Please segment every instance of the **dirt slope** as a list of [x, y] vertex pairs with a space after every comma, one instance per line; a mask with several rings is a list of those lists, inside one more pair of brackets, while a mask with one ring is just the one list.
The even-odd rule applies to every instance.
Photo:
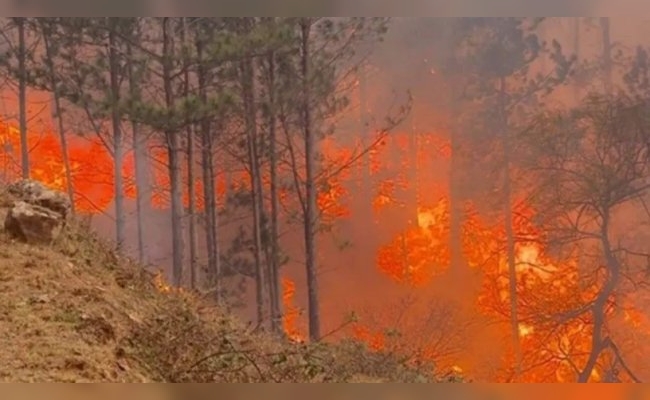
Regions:
[[72, 223], [61, 238], [52, 246], [28, 246], [0, 234], [0, 381], [25, 382], [43, 381], [68, 382], [311, 382], [334, 381], [342, 382], [379, 381], [423, 382], [433, 380], [429, 375], [409, 368], [390, 356], [368, 353], [360, 344], [350, 343], [335, 345], [302, 345], [279, 342], [268, 337], [250, 333], [234, 319], [188, 293], [170, 293], [160, 289], [151, 275], [125, 260], [120, 260], [98, 237]]

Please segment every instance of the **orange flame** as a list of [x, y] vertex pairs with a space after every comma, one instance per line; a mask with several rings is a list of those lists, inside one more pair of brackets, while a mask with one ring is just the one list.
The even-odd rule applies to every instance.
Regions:
[[304, 337], [300, 332], [297, 325], [298, 319], [300, 315], [300, 310], [294, 305], [295, 297], [295, 283], [288, 278], [284, 277], [281, 279], [282, 291], [282, 300], [284, 311], [282, 323], [285, 334], [292, 340], [298, 342], [304, 342]]

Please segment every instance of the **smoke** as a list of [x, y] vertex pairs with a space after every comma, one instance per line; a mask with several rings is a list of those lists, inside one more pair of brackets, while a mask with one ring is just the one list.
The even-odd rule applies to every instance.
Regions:
[[[143, 218], [143, 224], [145, 240], [144, 255], [144, 264], [148, 266], [153, 270], [161, 270], [170, 278], [171, 268], [172, 246], [170, 233], [171, 229], [171, 217], [169, 211], [164, 209], [155, 209], [147, 211]], [[136, 202], [132, 199], [127, 199], [124, 204], [125, 210], [125, 230], [126, 238], [123, 248], [126, 255], [135, 260], [138, 256], [138, 229], [136, 207]], [[110, 203], [105, 212], [91, 216], [91, 227], [109, 241], [116, 242], [114, 203]]]

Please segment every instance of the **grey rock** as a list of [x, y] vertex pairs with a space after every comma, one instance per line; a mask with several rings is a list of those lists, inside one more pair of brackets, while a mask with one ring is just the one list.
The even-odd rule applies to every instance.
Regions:
[[7, 191], [17, 199], [10, 208], [1, 211], [0, 215], [4, 217], [4, 228], [12, 237], [31, 244], [49, 244], [58, 237], [65, 225], [66, 220], [71, 208], [70, 200], [66, 194], [48, 188], [40, 182], [30, 179], [18, 181], [8, 186]]

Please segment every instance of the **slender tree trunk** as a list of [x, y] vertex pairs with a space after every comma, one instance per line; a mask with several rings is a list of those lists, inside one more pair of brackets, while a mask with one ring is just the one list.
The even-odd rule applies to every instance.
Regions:
[[[206, 227], [206, 246], [208, 263], [207, 267], [208, 285], [215, 293], [215, 300], [220, 304], [222, 299], [221, 280], [221, 268], [218, 235], [218, 217], [215, 184], [216, 179], [213, 156], [213, 139], [210, 119], [204, 116], [201, 120], [200, 124], [201, 150], [201, 161], [203, 184], [204, 208]], [[204, 38], [196, 37], [195, 46], [198, 60], [197, 73], [198, 88], [200, 103], [205, 107], [207, 103], [207, 95], [208, 73], [203, 59], [204, 55]]]
[[[183, 231], [182, 172], [180, 162], [182, 158], [183, 149], [180, 143], [180, 138], [176, 127], [167, 127], [164, 133], [167, 140], [168, 158], [168, 170], [170, 178], [171, 194], [171, 222], [172, 228], [173, 264], [172, 268], [173, 284], [177, 287], [181, 287], [182, 283], [184, 254]], [[169, 17], [162, 17], [162, 24], [163, 46], [163, 77], [165, 97], [165, 102], [167, 109], [172, 109], [174, 105], [174, 97], [171, 80], [172, 76], [172, 36]]]
[[504, 201], [504, 221], [505, 227], [507, 260], [509, 276], [509, 289], [511, 320], [511, 330], [513, 351], [515, 358], [515, 368], [514, 383], [520, 378], [522, 370], [522, 353], [519, 333], [518, 302], [515, 236], [513, 224], [512, 195], [511, 178], [510, 174], [511, 152], [508, 123], [506, 114], [505, 105], [506, 85], [505, 78], [500, 78], [499, 99], [500, 123], [501, 132], [503, 139], [504, 165], [504, 181], [503, 185]]
[[610, 17], [600, 17], [600, 22], [602, 33], [602, 47], [603, 77], [605, 93], [611, 96], [613, 88], [612, 65], [612, 46], [610, 34]]
[[[208, 151], [202, 154], [205, 160], [205, 170], [210, 181], [210, 183], [205, 190], [209, 190], [209, 194], [208, 198], [205, 202], [207, 209], [210, 223], [206, 226], [210, 229], [210, 236], [214, 241], [211, 247], [211, 254], [210, 258], [212, 261], [210, 270], [214, 279], [214, 288], [217, 298], [217, 303], [221, 303], [223, 297], [222, 266], [221, 262], [219, 221], [220, 221], [217, 192], [215, 183], [217, 178], [217, 166], [213, 157], [214, 141], [213, 133], [209, 130], [211, 126], [208, 120], [206, 127], [206, 133], [207, 137]], [[216, 126], [216, 132], [223, 132], [223, 122], [220, 120]]]
[[145, 220], [148, 215], [149, 206], [151, 203], [151, 191], [149, 188], [149, 182], [147, 178], [147, 161], [146, 144], [140, 136], [141, 132], [139, 124], [135, 121], [131, 121], [132, 133], [132, 140], [134, 151], [135, 177], [136, 195], [136, 216], [138, 251], [138, 261], [143, 266], [147, 261], [145, 256], [146, 242]]
[[269, 153], [271, 212], [270, 219], [270, 241], [271, 247], [268, 278], [270, 299], [272, 331], [279, 335], [283, 333], [279, 272], [280, 268], [279, 225], [279, 204], [277, 170], [277, 130], [275, 94], [275, 56], [274, 52], [270, 52], [268, 56], [268, 68], [269, 74], [268, 78], [269, 94]]
[[15, 17], [15, 21], [18, 31], [18, 64], [19, 80], [18, 84], [19, 88], [19, 126], [21, 142], [21, 157], [22, 179], [29, 179], [30, 174], [29, 169], [29, 149], [27, 127], [27, 112], [26, 93], [27, 85], [26, 56], [25, 17]]
[[257, 318], [258, 327], [264, 326], [266, 317], [266, 288], [267, 284], [263, 256], [262, 233], [263, 210], [260, 173], [260, 157], [257, 144], [255, 95], [253, 58], [249, 55], [246, 60], [242, 62], [242, 84], [245, 113], [245, 127], [247, 136], [249, 169], [251, 189], [251, 196], [253, 212], [253, 246], [255, 267]]
[[74, 189], [74, 184], [72, 180], [72, 176], [66, 136], [64, 128], [63, 113], [61, 106], [61, 101], [53, 59], [52, 51], [49, 37], [52, 33], [51, 26], [46, 23], [41, 23], [41, 30], [46, 56], [46, 61], [50, 84], [52, 88], [56, 117], [58, 128], [62, 154], [62, 158], [64, 165], [66, 181], [66, 190], [71, 203], [71, 214], [75, 216]]
[[125, 243], [125, 223], [124, 200], [124, 181], [122, 171], [124, 158], [123, 149], [123, 136], [121, 128], [121, 117], [118, 104], [120, 99], [119, 74], [119, 61], [116, 49], [117, 45], [117, 34], [116, 30], [120, 21], [115, 17], [108, 17], [109, 27], [109, 59], [112, 117], [114, 168], [115, 203], [116, 233], [117, 250], [121, 250]]
[[[186, 159], [187, 163], [187, 169], [188, 211], [189, 257], [190, 288], [195, 290], [196, 286], [197, 254], [196, 217], [196, 203], [194, 167], [195, 167], [194, 153], [195, 149], [194, 140], [194, 132], [193, 127], [188, 119], [187, 124], [187, 155]], [[190, 92], [190, 88], [189, 60], [185, 56], [184, 63], [184, 96], [189, 102]], [[186, 18], [182, 17], [181, 43], [187, 44], [187, 23]]]
[[[148, 173], [147, 164], [147, 160], [146, 141], [141, 136], [140, 126], [135, 120], [131, 120], [132, 136], [132, 140], [134, 152], [135, 176], [136, 198], [136, 218], [137, 230], [138, 252], [138, 260], [140, 264], [145, 265], [145, 250], [146, 246], [145, 239], [146, 236], [144, 220], [148, 215], [149, 208], [151, 204], [151, 194], [150, 183], [147, 178]], [[136, 78], [133, 63], [133, 59], [132, 46], [127, 42], [129, 92], [132, 99], [139, 101], [141, 97]]]
[[305, 150], [305, 167], [306, 171], [305, 194], [306, 200], [304, 216], [304, 228], [305, 256], [308, 296], [309, 330], [309, 339], [314, 342], [320, 340], [320, 318], [316, 250], [316, 238], [317, 211], [315, 179], [316, 157], [315, 139], [312, 124], [311, 107], [310, 86], [311, 72], [309, 66], [309, 60], [311, 56], [310, 41], [310, 35], [312, 22], [310, 18], [302, 18], [300, 23], [301, 29], [301, 61], [302, 97], [302, 120]]
[[188, 226], [190, 258], [190, 288], [195, 289], [197, 284], [196, 280], [197, 270], [197, 245], [196, 222], [196, 195], [194, 189], [195, 178], [194, 167], [195, 162], [194, 157], [194, 133], [192, 127], [188, 125], [187, 132], [187, 166], [188, 170], [187, 175], [188, 182], [187, 186], [188, 192]]

